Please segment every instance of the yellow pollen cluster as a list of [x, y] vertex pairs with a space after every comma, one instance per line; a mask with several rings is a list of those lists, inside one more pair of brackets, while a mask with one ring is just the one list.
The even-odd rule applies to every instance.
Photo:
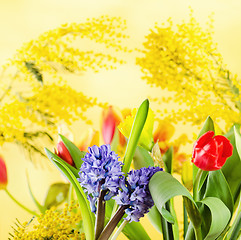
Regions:
[[62, 211], [57, 210], [53, 207], [49, 210], [29, 223], [25, 223], [17, 228], [14, 233], [13, 240], [19, 240], [21, 239], [26, 240], [48, 240], [52, 239], [61, 240], [68, 240], [66, 239], [75, 240], [84, 240], [85, 238], [84, 233], [80, 233], [81, 223], [81, 216], [77, 205], [72, 202], [70, 205], [66, 205]]

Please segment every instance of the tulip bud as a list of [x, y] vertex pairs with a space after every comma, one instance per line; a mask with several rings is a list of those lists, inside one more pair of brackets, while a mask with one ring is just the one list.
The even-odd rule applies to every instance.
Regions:
[[71, 165], [73, 166], [75, 165], [73, 160], [68, 150], [62, 141], [60, 141], [57, 145], [57, 152], [56, 154], [66, 162]]
[[111, 144], [115, 133], [117, 128], [117, 133], [119, 134], [119, 143], [123, 146], [125, 143], [126, 142], [124, 136], [118, 131], [117, 127], [122, 120], [122, 115], [115, 109], [111, 106], [109, 106], [109, 108], [104, 110], [102, 114], [102, 134], [105, 144]]
[[233, 147], [229, 140], [225, 137], [220, 135], [218, 135], [214, 137], [214, 132], [212, 131], [208, 131], [199, 138], [194, 145], [193, 150], [192, 162], [199, 168], [206, 171], [211, 171], [221, 169], [228, 157], [232, 156]]
[[6, 189], [7, 184], [8, 182], [7, 175], [7, 171], [5, 163], [2, 157], [0, 155], [0, 190], [2, 189]]
[[186, 161], [183, 163], [182, 170], [182, 181], [185, 187], [186, 187], [190, 192], [193, 186], [193, 173], [192, 169], [193, 167], [190, 161]]

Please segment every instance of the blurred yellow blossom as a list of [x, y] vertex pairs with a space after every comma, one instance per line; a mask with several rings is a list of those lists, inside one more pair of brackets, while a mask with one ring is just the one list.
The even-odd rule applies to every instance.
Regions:
[[70, 87], [68, 81], [63, 78], [63, 74], [69, 73], [82, 74], [86, 71], [90, 70], [97, 72], [101, 69], [113, 69], [118, 64], [125, 63], [116, 52], [130, 52], [127, 48], [123, 46], [122, 41], [128, 37], [125, 33], [126, 25], [125, 21], [118, 17], [102, 16], [98, 18], [87, 19], [86, 22], [65, 24], [60, 27], [41, 34], [38, 38], [24, 44], [8, 62], [3, 67], [0, 82], [0, 108], [1, 112], [0, 125], [0, 145], [6, 142], [13, 142], [22, 144], [26, 149], [41, 152], [39, 144], [34, 144], [34, 140], [44, 136], [53, 141], [52, 136], [57, 134], [57, 126], [62, 123], [71, 124], [74, 120], [83, 119], [86, 123], [91, 124], [85, 113], [88, 108], [95, 106], [104, 107], [105, 104], [97, 103], [97, 99], [85, 96], [83, 92], [79, 92]]
[[209, 22], [206, 30], [200, 25], [193, 16], [193, 12], [191, 11], [189, 21], [174, 25], [170, 18], [166, 24], [160, 26], [156, 25], [146, 37], [146, 41], [142, 52], [143, 56], [137, 59], [137, 64], [140, 66], [143, 73], [143, 77], [150, 85], [171, 91], [169, 95], [157, 99], [159, 104], [176, 102], [181, 105], [173, 109], [169, 108], [164, 112], [162, 109], [159, 113], [176, 123], [181, 121], [199, 124], [205, 120], [208, 114], [217, 122], [225, 122], [228, 129], [234, 122], [240, 122], [240, 117], [241, 105], [239, 91], [240, 84], [238, 78], [225, 69], [222, 57], [217, 50], [217, 46], [213, 40], [213, 27], [212, 18]]

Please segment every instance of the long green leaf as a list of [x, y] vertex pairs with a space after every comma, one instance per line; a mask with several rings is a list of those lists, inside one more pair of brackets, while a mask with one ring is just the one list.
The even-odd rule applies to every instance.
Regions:
[[196, 229], [200, 227], [201, 223], [201, 216], [197, 206], [191, 195], [187, 189], [176, 179], [170, 174], [166, 172], [157, 172], [151, 179], [149, 185], [150, 192], [156, 206], [160, 212], [165, 203], [174, 197], [180, 195], [184, 197], [185, 201], [186, 208], [190, 218], [193, 224]]
[[135, 169], [139, 169], [143, 167], [145, 167], [154, 166], [154, 162], [151, 156], [150, 155], [149, 151], [148, 151], [142, 147], [141, 146], [137, 146], [133, 159], [134, 167]]
[[234, 131], [235, 141], [237, 152], [239, 156], [239, 157], [241, 161], [241, 138], [240, 134], [235, 126], [234, 127]]
[[58, 161], [63, 164], [65, 164], [68, 168], [74, 175], [77, 179], [79, 177], [79, 173], [78, 175], [79, 170], [75, 168], [66, 162], [55, 154], [51, 152], [51, 151], [46, 148], [45, 147], [45, 151], [47, 155], [50, 160], [54, 159]]
[[64, 136], [60, 134], [59, 135], [64, 144], [68, 150], [74, 162], [77, 169], [79, 169], [81, 166], [83, 162], [82, 158], [84, 157], [86, 153], [84, 151], [80, 151], [78, 147], [69, 140]]
[[211, 213], [212, 219], [208, 234], [206, 236], [204, 239], [205, 240], [211, 240], [215, 239], [220, 235], [227, 225], [230, 219], [231, 215], [229, 210], [226, 206], [219, 198], [213, 197], [208, 197], [199, 202], [204, 204], [210, 209]]
[[165, 164], [165, 171], [171, 174], [172, 174], [173, 169], [172, 168], [173, 152], [173, 147], [171, 146], [165, 153], [163, 156], [163, 161]]
[[53, 206], [57, 206], [66, 200], [68, 195], [70, 184], [60, 183], [55, 183], [50, 186], [45, 199], [44, 206], [46, 209], [50, 209]]
[[205, 197], [215, 197], [220, 199], [229, 209], [232, 214], [233, 210], [233, 200], [231, 192], [228, 184], [221, 170], [216, 170], [218, 171], [210, 171], [208, 175], [206, 189], [204, 198]]
[[28, 187], [31, 197], [35, 204], [37, 206], [41, 213], [44, 213], [46, 210], [46, 208], [40, 204], [34, 195], [32, 191], [30, 186], [28, 174], [27, 175], [27, 179]]
[[237, 239], [237, 236], [240, 234], [241, 230], [241, 191], [239, 195], [239, 200], [235, 218], [234, 219], [233, 223], [228, 232], [227, 237], [226, 235], [225, 240], [233, 239]]
[[[233, 147], [233, 152], [232, 156], [227, 159], [224, 165], [221, 169], [230, 187], [234, 202], [234, 205], [238, 200], [238, 198], [241, 186], [241, 180], [240, 182], [241, 176], [241, 159], [238, 153], [238, 148], [241, 148], [235, 143], [240, 141], [236, 141], [236, 137], [238, 137], [238, 133], [237, 130], [239, 129], [239, 125], [235, 125], [235, 127], [233, 126], [230, 130], [225, 136], [229, 139], [234, 148]], [[236, 128], [236, 133], [235, 135], [234, 128]]]
[[142, 225], [138, 222], [131, 222], [126, 225], [122, 231], [129, 239], [134, 240], [151, 240], [149, 236], [146, 232]]
[[149, 107], [149, 101], [147, 98], [140, 106], [135, 117], [131, 131], [125, 154], [124, 159], [124, 161], [123, 172], [126, 173], [128, 172], [130, 168], [131, 162], [133, 158], [141, 133], [145, 124], [148, 113]]
[[55, 157], [55, 155], [45, 148], [46, 153], [49, 158], [60, 170], [69, 180], [73, 186], [76, 192], [76, 193], [79, 203], [82, 216], [84, 228], [87, 240], [94, 240], [94, 226], [93, 215], [91, 212], [90, 207], [88, 203], [88, 201], [85, 195], [83, 190], [80, 185], [72, 171], [69, 168], [68, 164], [64, 161], [59, 161], [63, 159], [60, 159]]

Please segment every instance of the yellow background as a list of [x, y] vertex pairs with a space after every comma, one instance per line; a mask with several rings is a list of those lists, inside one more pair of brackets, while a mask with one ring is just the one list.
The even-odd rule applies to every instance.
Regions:
[[[175, 22], [179, 22], [183, 19], [187, 19], [189, 12], [189, 5], [194, 11], [194, 15], [200, 23], [205, 24], [208, 20], [209, 15], [214, 11], [214, 28], [215, 32], [214, 39], [218, 44], [218, 48], [221, 53], [231, 72], [241, 75], [241, 14], [241, 0], [235, 0], [161, 0], [64, 0], [0, 0], [0, 65], [4, 64], [5, 60], [13, 55], [16, 49], [20, 48], [23, 42], [29, 41], [45, 31], [55, 28], [66, 22], [79, 22], [83, 21], [87, 18], [96, 17], [103, 15], [120, 16], [127, 19], [128, 31], [132, 39], [132, 47], [140, 47], [144, 39], [144, 35], [148, 34], [148, 30], [153, 27], [155, 22], [164, 22], [171, 16]], [[100, 100], [107, 101], [114, 105], [122, 107], [131, 106], [135, 107], [139, 105], [145, 95], [158, 94], [158, 89], [154, 90], [141, 81], [141, 73], [132, 58], [127, 65], [121, 66], [117, 70], [109, 72], [103, 71], [96, 75], [88, 74], [75, 84], [79, 89], [84, 90], [87, 95], [93, 96], [97, 96]], [[31, 180], [31, 185], [34, 193], [39, 200], [43, 200], [49, 184], [62, 179], [58, 171], [53, 168], [44, 169], [36, 168], [27, 160], [22, 150], [13, 145], [4, 145], [0, 150], [5, 159], [7, 165], [9, 182], [8, 189], [18, 199], [23, 202], [28, 206], [34, 208], [28, 191], [26, 179], [26, 169]], [[8, 232], [12, 232], [10, 225], [14, 225], [15, 218], [24, 221], [28, 220], [30, 216], [12, 202], [2, 190], [0, 193], [0, 240], [4, 240], [8, 238]], [[148, 231], [152, 233], [153, 239], [159, 239], [148, 225], [145, 225]]]

